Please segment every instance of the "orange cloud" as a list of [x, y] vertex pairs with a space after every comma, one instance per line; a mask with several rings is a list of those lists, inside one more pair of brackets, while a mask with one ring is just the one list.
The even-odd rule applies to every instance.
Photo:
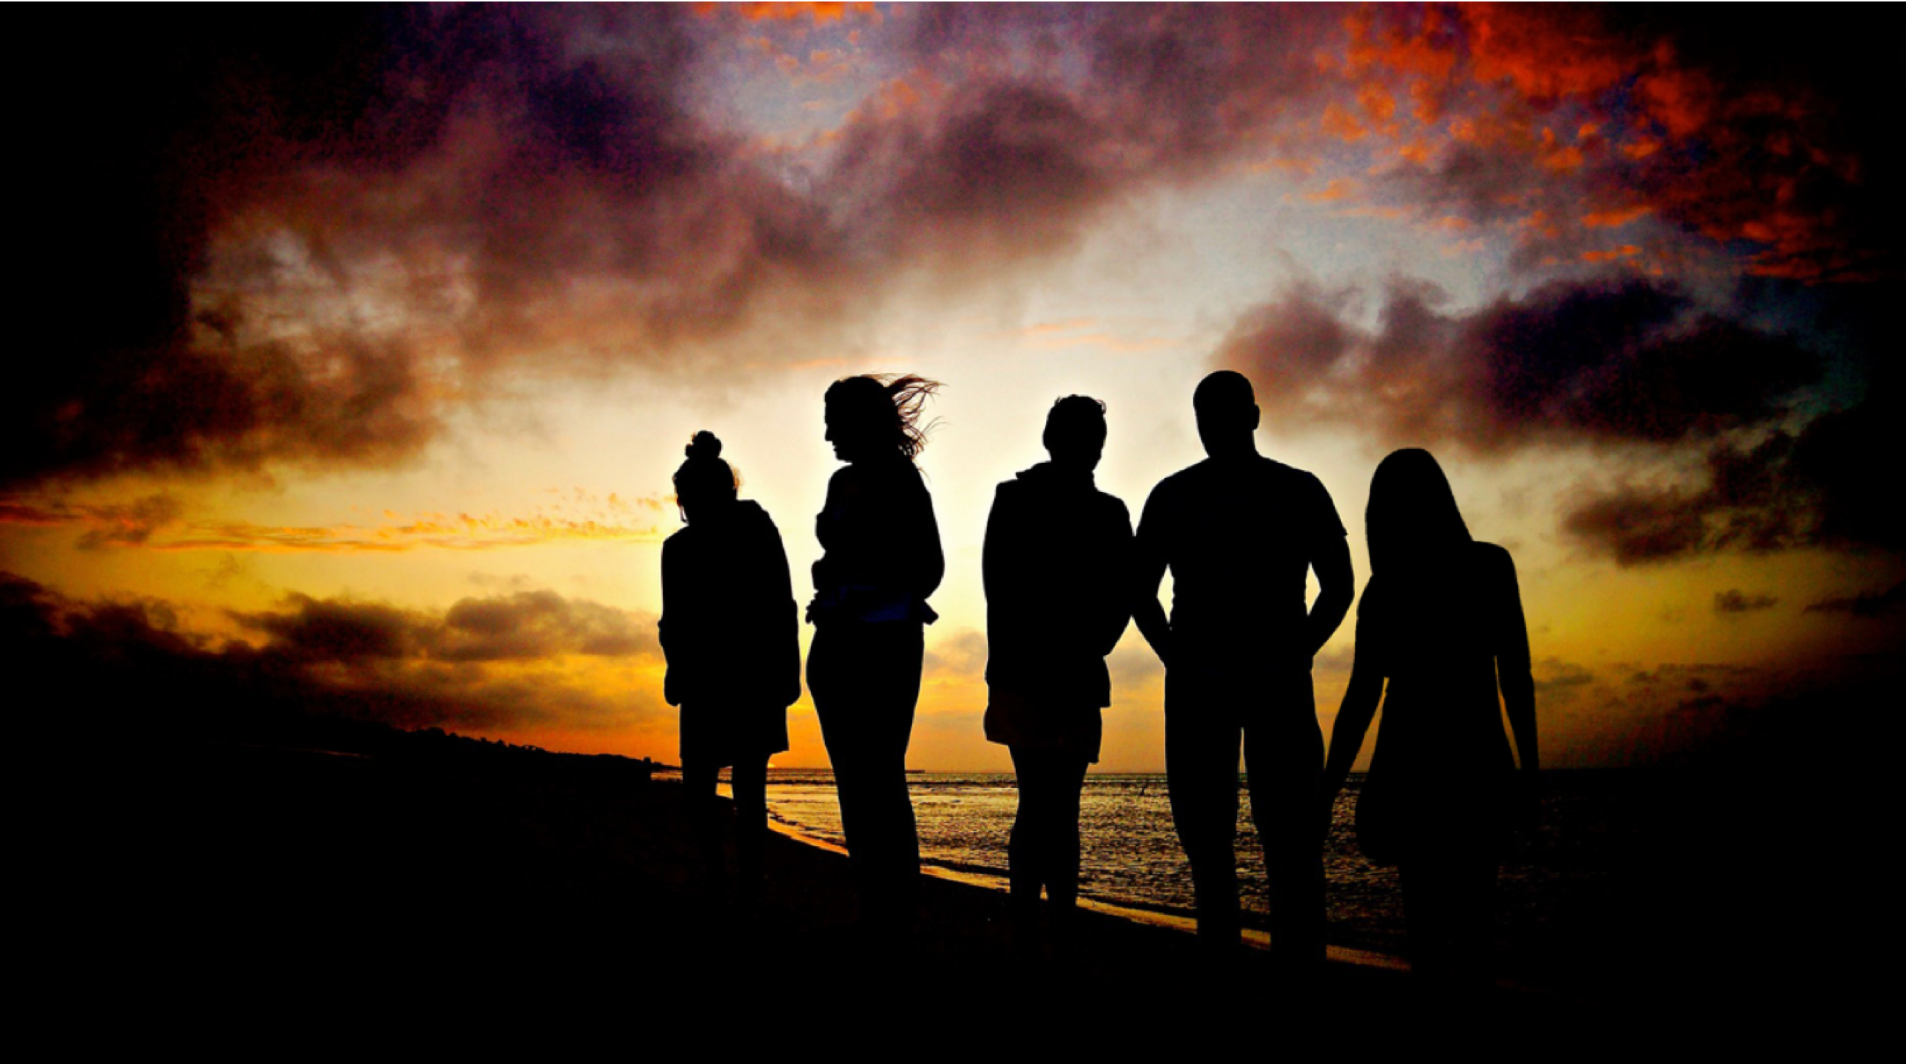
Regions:
[[600, 500], [584, 495], [581, 508], [592, 512], [583, 516], [565, 516], [561, 503], [520, 516], [427, 513], [404, 520], [385, 510], [386, 524], [368, 526], [345, 523], [317, 526], [272, 525], [240, 520], [182, 519], [180, 505], [164, 494], [124, 504], [85, 504], [17, 499], [0, 501], [0, 524], [80, 530], [77, 545], [83, 548], [130, 547], [163, 551], [248, 551], [268, 553], [336, 553], [399, 552], [422, 548], [480, 550], [582, 540], [650, 542], [663, 538], [658, 519], [669, 510], [667, 501], [649, 496], [627, 501], [614, 493]]
[[1630, 207], [1590, 212], [1582, 217], [1582, 224], [1589, 228], [1612, 228], [1622, 226], [1653, 213], [1655, 208], [1647, 203]]
[[749, 21], [789, 21], [806, 20], [818, 25], [843, 20], [850, 12], [879, 18], [875, 3], [813, 2], [753, 2], [734, 4], [698, 4], [695, 11], [707, 18], [724, 9], [735, 11]]
[[1340, 177], [1330, 179], [1324, 188], [1318, 191], [1306, 194], [1303, 198], [1312, 202], [1331, 202], [1343, 199], [1352, 194], [1356, 186], [1355, 182], [1349, 179]]

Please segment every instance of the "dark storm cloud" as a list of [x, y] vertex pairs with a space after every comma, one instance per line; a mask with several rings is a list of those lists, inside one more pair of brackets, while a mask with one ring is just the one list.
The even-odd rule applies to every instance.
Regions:
[[547, 589], [457, 601], [441, 617], [379, 604], [292, 595], [283, 610], [233, 615], [243, 626], [272, 637], [262, 651], [302, 662], [357, 662], [375, 659], [407, 659], [475, 663], [553, 658], [566, 654], [613, 657], [660, 656], [654, 618], [579, 599], [567, 599]]
[[[1794, 430], [1776, 429], [1757, 442], [1715, 441], [1696, 460], [1701, 475], [1689, 485], [1672, 488], [1626, 486], [1584, 493], [1564, 517], [1564, 529], [1579, 541], [1626, 564], [1669, 560], [1696, 552], [1727, 548], [1763, 551], [1809, 546], [1906, 553], [1906, 513], [1894, 504], [1888, 479], [1900, 424], [1906, 424], [1906, 394], [1892, 349], [1899, 294], [1897, 285], [1868, 286], [1828, 301], [1818, 322], [1842, 355], [1838, 374], [1859, 382], [1854, 402], [1818, 415]], [[1716, 374], [1734, 372], [1722, 364]]]
[[[796, 192], [775, 176], [773, 154], [714, 124], [695, 108], [724, 17], [679, 7], [359, 8], [121, 14], [67, 30], [89, 42], [81, 66], [28, 115], [35, 149], [23, 366], [0, 406], [0, 488], [148, 469], [263, 468], [275, 463], [383, 466], [411, 457], [440, 431], [448, 404], [482, 397], [487, 379], [534, 356], [538, 374], [631, 362], [693, 374], [717, 371], [708, 345], [751, 335], [818, 336], [878, 299], [897, 265], [970, 273], [1063, 249], [1124, 189], [1204, 170], [1278, 115], [1275, 106], [1313, 79], [1306, 49], [1327, 18], [1265, 13], [923, 10], [913, 53], [923, 88], [867, 99], [838, 135], [837, 163], [810, 190]], [[1009, 38], [1029, 62], [985, 65]], [[1083, 47], [1085, 57], [1062, 71], [1056, 56]], [[378, 325], [394, 309], [414, 327]]]
[[[677, 331], [714, 327], [803, 242], [775, 233], [784, 212], [762, 181], [735, 172], [732, 146], [689, 116], [681, 98], [695, 51], [679, 9], [364, 8], [187, 12], [88, 21], [84, 64], [29, 113], [37, 151], [28, 242], [26, 357], [0, 408], [0, 486], [145, 468], [255, 467], [272, 460], [380, 466], [412, 454], [438, 431], [445, 401], [510, 340], [547, 332], [544, 311], [571, 280], [603, 273], [640, 278], [655, 295], [629, 312]], [[444, 354], [366, 325], [353, 300], [394, 298], [468, 338], [443, 382]], [[317, 315], [287, 334], [284, 321]]]
[[1542, 443], [1636, 441], [1663, 443], [1710, 438], [1729, 430], [1765, 424], [1785, 414], [1799, 390], [1820, 376], [1820, 359], [1791, 339], [1696, 311], [1674, 288], [1634, 278], [1613, 278], [1595, 282], [1551, 284], [1520, 299], [1505, 298], [1468, 313], [1442, 313], [1434, 290], [1401, 282], [1388, 291], [1373, 332], [1345, 321], [1349, 293], [1332, 296], [1302, 285], [1245, 315], [1214, 355], [1218, 366], [1239, 370], [1256, 381], [1267, 425], [1279, 431], [1334, 424], [1361, 426], [1391, 445], [1454, 443], [1474, 452], [1495, 453]]
[[419, 631], [429, 623], [423, 619], [388, 606], [340, 601], [322, 601], [303, 595], [293, 595], [288, 604], [292, 608], [287, 612], [235, 615], [242, 625], [271, 635], [268, 651], [299, 661], [327, 661], [350, 662], [366, 659], [397, 659], [415, 654], [420, 646]]
[[263, 647], [217, 640], [185, 629], [170, 605], [160, 600], [78, 602], [27, 579], [0, 571], [0, 639], [15, 666], [15, 682], [59, 704], [63, 725], [83, 729], [111, 723], [133, 731], [187, 735], [199, 727], [290, 712], [349, 716], [407, 727], [441, 726], [506, 730], [540, 722], [576, 727], [629, 722], [630, 714], [667, 713], [651, 691], [629, 691], [610, 697], [568, 681], [558, 672], [491, 671], [482, 662], [553, 660], [564, 654], [658, 656], [653, 619], [546, 592], [464, 601], [443, 617], [379, 605], [294, 596], [278, 611], [237, 617], [246, 627], [269, 636]]
[[1302, 120], [1293, 103], [1322, 85], [1310, 51], [1335, 27], [1329, 15], [1302, 10], [1178, 5], [1149, 8], [940, 5], [915, 9], [908, 49], [915, 74], [881, 98], [866, 100], [841, 132], [838, 162], [822, 186], [821, 198], [847, 215], [846, 236], [855, 259], [927, 262], [943, 269], [983, 269], [1068, 248], [1102, 212], [1134, 193], [1169, 182], [1198, 180]]
[[1868, 619], [1882, 617], [1897, 613], [1906, 602], [1906, 583], [1898, 583], [1889, 588], [1877, 588], [1846, 596], [1833, 597], [1810, 604], [1806, 607], [1807, 612], [1846, 613], [1854, 617]]
[[[1895, 287], [1854, 286], [1822, 300], [1804, 322], [1810, 341], [1756, 324], [1748, 314], [1780, 307], [1790, 294], [1769, 290], [1725, 315], [1698, 307], [1675, 286], [1631, 276], [1592, 281], [1559, 282], [1467, 312], [1445, 312], [1434, 289], [1407, 281], [1391, 284], [1370, 330], [1352, 323], [1358, 294], [1300, 285], [1244, 315], [1213, 356], [1218, 366], [1240, 370], [1256, 381], [1267, 427], [1284, 433], [1334, 425], [1367, 433], [1385, 445], [1451, 448], [1481, 457], [1499, 457], [1538, 447], [1588, 447], [1612, 454], [1642, 446], [1680, 461], [1688, 476], [1676, 483], [1630, 482], [1578, 489], [1562, 518], [1562, 530], [1576, 541], [1625, 565], [1665, 561], [1721, 548], [1768, 552], [1806, 546], [1906, 551], [1906, 522], [1874, 476], [1906, 412], [1888, 351]], [[1852, 401], [1819, 402], [1829, 387]]]
[[1725, 615], [1742, 614], [1770, 609], [1779, 602], [1778, 598], [1764, 594], [1746, 594], [1737, 588], [1715, 593], [1713, 604], [1714, 613]]
[[581, 599], [566, 599], [546, 589], [482, 599], [463, 599], [449, 609], [430, 656], [449, 661], [483, 661], [544, 657], [566, 652], [598, 656], [660, 655], [653, 618], [644, 619], [630, 613]]
[[[0, 398], [0, 489], [135, 470], [387, 465], [411, 458], [440, 432], [452, 405], [478, 400], [511, 374], [592, 373], [631, 363], [698, 380], [749, 356], [810, 357], [892, 293], [909, 272], [988, 283], [1066, 249], [1135, 193], [1211, 179], [1242, 158], [1314, 161], [1325, 138], [1380, 131], [1408, 106], [1475, 121], [1508, 85], [1532, 108], [1623, 90], [1673, 144], [1602, 182], [1642, 181], [1645, 203], [1600, 203], [1603, 212], [1643, 207], [1712, 238], [1768, 249], [1767, 270], [1844, 277], [1873, 265], [1827, 262], [1858, 233], [1884, 243], [1885, 160], [1867, 153], [1868, 82], [1756, 47], [1745, 61], [1653, 17], [1608, 30], [1603, 13], [1412, 9], [1389, 16], [1416, 36], [1346, 39], [1344, 11], [1262, 5], [921, 9], [887, 15], [906, 47], [872, 60], [898, 72], [829, 134], [833, 161], [809, 183], [782, 181], [780, 151], [720, 125], [703, 105], [730, 15], [679, 7], [425, 7], [128, 12], [53, 29], [88, 46], [24, 108], [26, 239], [20, 367]], [[1489, 218], [1509, 189], [1573, 188], [1552, 178], [1581, 145], [1522, 144], [1533, 165], [1507, 167], [1505, 149], [1451, 135], [1450, 151], [1396, 174], [1416, 206]], [[1392, 59], [1435, 90], [1415, 103], [1368, 79]], [[1656, 407], [1660, 424], [1604, 426], [1610, 434], [1687, 432], [1695, 411]], [[1675, 315], [1680, 340], [1738, 350], [1751, 340], [1701, 331]], [[1712, 389], [1723, 381], [1650, 378], [1644, 358], [1626, 386]], [[1728, 103], [1731, 79], [1806, 89]], [[1833, 35], [1818, 17], [1797, 38], [1820, 55]], [[1722, 419], [1758, 416], [1721, 396]], [[1686, 351], [1662, 356], [1669, 368], [1699, 361]], [[1646, 77], [1622, 90], [1631, 59]]]
[[1393, 96], [1421, 125], [1403, 122], [1402, 139], [1444, 121], [1449, 135], [1419, 144], [1375, 176], [1374, 187], [1430, 219], [1448, 211], [1477, 223], [1513, 223], [1520, 229], [1513, 269], [1647, 254], [1652, 249], [1595, 230], [1649, 215], [1678, 232], [1737, 247], [1757, 274], [1813, 280], [1841, 280], [1898, 275], [1901, 210], [1893, 193], [1902, 172], [1891, 112], [1898, 93], [1898, 39], [1873, 13], [1841, 8], [1797, 17], [1792, 8], [1749, 13], [1720, 25], [1708, 13], [1665, 5], [1595, 8], [1573, 5], [1473, 5], [1448, 9], [1398, 5], [1353, 13], [1348, 71], [1371, 91]]

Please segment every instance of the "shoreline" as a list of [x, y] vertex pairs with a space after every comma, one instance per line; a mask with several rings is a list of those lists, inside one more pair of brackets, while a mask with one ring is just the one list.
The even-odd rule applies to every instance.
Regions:
[[[1163, 908], [1151, 909], [1080, 895], [1078, 908], [1137, 925], [1171, 931], [1193, 939], [1196, 932], [1196, 917]], [[1410, 966], [1406, 958], [1389, 953], [1332, 943], [1327, 945], [1327, 962], [1407, 974]], [[928, 857], [921, 857], [921, 874], [1001, 895], [1007, 894], [1007, 885], [1002, 877], [992, 872], [971, 872]], [[774, 816], [771, 810], [769, 822], [770, 831], [808, 847], [843, 857], [849, 856], [845, 846], [814, 836]], [[1243, 944], [1257, 951], [1268, 952], [1271, 945], [1269, 932], [1247, 927], [1242, 932]], [[1539, 994], [1543, 991], [1498, 979], [1498, 989]]]
[[[97, 766], [93, 821], [110, 829], [70, 840], [78, 884], [64, 904], [102, 916], [84, 924], [71, 958], [122, 957], [137, 977], [170, 992], [201, 992], [163, 977], [165, 958], [202, 957], [222, 990], [240, 997], [332, 993], [336, 986], [362, 984], [435, 1000], [464, 1000], [541, 971], [567, 987], [573, 981], [667, 995], [742, 981], [737, 992], [768, 995], [855, 986], [872, 998], [903, 997], [911, 983], [882, 977], [898, 963], [959, 995], [1041, 986], [1080, 1001], [1136, 992], [1199, 1007], [1278, 986], [1267, 952], [1253, 948], [1215, 967], [1181, 918], [1090, 901], [1080, 907], [1072, 952], [1054, 959], [1015, 943], [1007, 894], [977, 876], [928, 865], [912, 930], [897, 940], [870, 939], [855, 910], [851, 871], [839, 848], [778, 825], [767, 842], [765, 888], [753, 906], [711, 886], [688, 824], [681, 785], [588, 773], [523, 773], [477, 761], [432, 762], [393, 756], [338, 757], [319, 751], [215, 744], [126, 750]], [[1325, 1011], [1406, 1007], [1411, 985], [1399, 962], [1363, 951], [1332, 946], [1324, 974], [1307, 990]], [[1519, 1017], [1577, 1011], [1573, 1004], [1511, 993], [1493, 995], [1492, 1006]], [[123, 890], [129, 869], [158, 870], [137, 892]], [[773, 973], [805, 972], [792, 989]]]

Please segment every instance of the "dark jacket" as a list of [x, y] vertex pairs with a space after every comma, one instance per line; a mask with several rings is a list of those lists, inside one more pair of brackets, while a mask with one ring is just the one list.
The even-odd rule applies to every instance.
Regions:
[[937, 589], [944, 573], [944, 559], [931, 499], [916, 467], [897, 453], [882, 459], [844, 466], [831, 476], [825, 506], [816, 521], [817, 536], [826, 554], [811, 567], [816, 595], [810, 615], [817, 625], [839, 621], [932, 623], [938, 616], [925, 601]]
[[987, 526], [983, 562], [988, 624], [988, 683], [1039, 701], [1103, 707], [1110, 705], [1110, 681], [1105, 659], [1124, 632], [1131, 614], [1129, 573], [1133, 539], [1130, 516], [1122, 501], [1096, 489], [1090, 474], [1073, 473], [1043, 462], [999, 485]]
[[663, 612], [659, 633], [667, 662], [665, 697], [670, 704], [749, 704], [785, 707], [798, 699], [801, 691], [798, 619], [785, 552], [778, 530], [766, 512], [754, 501], [739, 501], [673, 534], [664, 544], [662, 558]]

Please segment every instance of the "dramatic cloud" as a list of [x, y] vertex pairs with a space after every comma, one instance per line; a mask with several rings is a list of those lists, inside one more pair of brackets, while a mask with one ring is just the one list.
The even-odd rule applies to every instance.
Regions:
[[1770, 609], [1780, 601], [1776, 597], [1764, 594], [1745, 594], [1737, 588], [1714, 594], [1713, 611], [1721, 615], [1740, 614]]
[[[1720, 27], [1705, 13], [1575, 6], [1467, 5], [1454, 8], [1402, 6], [1362, 9], [1349, 16], [1352, 41], [1341, 68], [1365, 103], [1336, 127], [1346, 141], [1374, 134], [1395, 145], [1393, 164], [1380, 168], [1372, 188], [1429, 219], [1452, 210], [1474, 221], [1512, 225], [1520, 234], [1522, 267], [1645, 256], [1655, 268], [1673, 267], [1679, 252], [1664, 238], [1673, 232], [1745, 248], [1757, 274], [1814, 280], [1870, 278], [1898, 271], [1899, 209], [1886, 189], [1896, 187], [1898, 154], [1885, 132], [1898, 64], [1897, 37], [1864, 15], [1794, 18], [1790, 12], [1747, 14]], [[1629, 227], [1644, 218], [1667, 224], [1668, 233]]]
[[[1244, 315], [1214, 354], [1215, 365], [1243, 371], [1257, 383], [1268, 429], [1293, 434], [1315, 426], [1352, 428], [1386, 445], [1444, 447], [1492, 458], [1542, 446], [1642, 450], [1677, 461], [1685, 476], [1585, 486], [1575, 494], [1561, 523], [1570, 538], [1623, 564], [1654, 562], [1717, 549], [1780, 550], [1803, 546], [1906, 550], [1906, 521], [1872, 481], [1873, 462], [1890, 452], [1902, 411], [1899, 372], [1887, 356], [1891, 287], [1869, 287], [1822, 303], [1816, 317], [1825, 330], [1810, 345], [1739, 316], [1703, 310], [1675, 286], [1631, 276], [1552, 284], [1469, 311], [1445, 312], [1439, 292], [1420, 283], [1393, 282], [1370, 329], [1356, 324], [1360, 294], [1299, 285]], [[1853, 398], [1826, 404], [1820, 396], [1831, 385]], [[1754, 311], [1781, 306], [1779, 293], [1771, 293]], [[1814, 343], [1833, 353], [1834, 380]]]
[[406, 518], [386, 512], [386, 522], [374, 525], [290, 526], [186, 516], [184, 504], [164, 493], [125, 503], [76, 503], [56, 497], [0, 497], [0, 525], [79, 529], [78, 548], [137, 547], [151, 550], [292, 553], [400, 552], [424, 547], [458, 550], [482, 550], [581, 540], [655, 542], [662, 538], [655, 517], [666, 509], [663, 500], [652, 497], [625, 499], [614, 493], [602, 498], [578, 490], [560, 506], [534, 508], [520, 515], [424, 513]]
[[286, 611], [234, 615], [243, 626], [270, 636], [262, 651], [302, 662], [355, 662], [367, 659], [425, 659], [450, 662], [483, 662], [551, 658], [567, 654], [660, 658], [655, 619], [582, 600], [570, 600], [546, 590], [459, 600], [440, 618], [381, 605], [292, 595]]
[[1874, 477], [1897, 447], [1894, 442], [1906, 411], [1906, 390], [1900, 389], [1900, 372], [1878, 333], [1892, 327], [1892, 292], [1879, 289], [1861, 301], [1867, 304], [1843, 339], [1852, 356], [1846, 370], [1861, 377], [1864, 387], [1856, 403], [1815, 416], [1794, 432], [1777, 428], [1758, 441], [1721, 440], [1711, 443], [1697, 461], [1699, 474], [1686, 484], [1668, 487], [1633, 485], [1583, 492], [1563, 521], [1564, 529], [1580, 542], [1625, 564], [1670, 560], [1693, 552], [1729, 548], [1763, 551], [1805, 546], [1906, 552], [1906, 516]]
[[1806, 608], [1807, 612], [1846, 613], [1857, 618], [1869, 619], [1887, 616], [1897, 613], [1906, 602], [1906, 583], [1899, 583], [1885, 589], [1875, 589], [1848, 596], [1834, 597], [1810, 604]]
[[1541, 443], [1636, 441], [1660, 444], [1713, 438], [1727, 431], [1766, 424], [1787, 413], [1800, 388], [1819, 378], [1820, 359], [1790, 339], [1696, 311], [1689, 300], [1672, 288], [1636, 278], [1554, 283], [1519, 300], [1504, 298], [1472, 312], [1444, 314], [1437, 291], [1400, 281], [1388, 292], [1373, 332], [1345, 320], [1354, 293], [1327, 294], [1302, 285], [1247, 314], [1215, 352], [1216, 364], [1243, 372], [1257, 382], [1268, 427], [1285, 433], [1325, 425], [1359, 425], [1389, 445], [1454, 443], [1473, 452], [1497, 453]]
[[369, 719], [408, 728], [437, 726], [506, 733], [531, 725], [580, 729], [631, 726], [646, 716], [667, 716], [656, 692], [640, 686], [605, 692], [592, 688], [571, 662], [579, 657], [659, 664], [654, 618], [540, 591], [462, 601], [441, 617], [377, 604], [294, 596], [281, 611], [236, 616], [241, 625], [265, 638], [262, 646], [219, 640], [183, 629], [172, 606], [159, 600], [79, 603], [14, 574], [0, 573], [0, 633], [22, 673], [15, 678], [57, 707], [62, 728], [104, 727], [185, 737], [201, 727], [222, 726], [283, 713], [313, 713]]
[[[1619, 259], [1669, 269], [1674, 258], [1633, 230], [1658, 225], [1749, 254], [1762, 273], [1840, 279], [1883, 272], [1895, 236], [1891, 155], [1878, 152], [1895, 40], [1846, 13], [1731, 21], [1723, 45], [1654, 16], [1569, 8], [1341, 9], [1257, 5], [974, 8], [948, 5], [881, 13], [831, 7], [722, 11], [672, 7], [415, 7], [117, 15], [58, 28], [53, 36], [87, 42], [76, 69], [28, 108], [23, 360], [0, 405], [0, 488], [155, 469], [381, 466], [414, 458], [457, 405], [484, 400], [524, 375], [602, 373], [633, 365], [692, 380], [755, 358], [811, 359], [922, 273], [941, 297], [951, 282], [996, 283], [1014, 267], [1060, 254], [1135, 194], [1212, 180], [1240, 162], [1313, 161], [1350, 146], [1372, 178], [1321, 192], [1440, 226], [1512, 225], [1532, 262]], [[858, 101], [814, 143], [778, 146], [723, 105], [735, 35], [793, 35], [826, 26], [854, 48]], [[806, 66], [848, 71], [828, 49], [806, 48]], [[1685, 343], [1740, 346], [1682, 323]], [[1672, 410], [1666, 423], [1610, 431], [1685, 431]]]

